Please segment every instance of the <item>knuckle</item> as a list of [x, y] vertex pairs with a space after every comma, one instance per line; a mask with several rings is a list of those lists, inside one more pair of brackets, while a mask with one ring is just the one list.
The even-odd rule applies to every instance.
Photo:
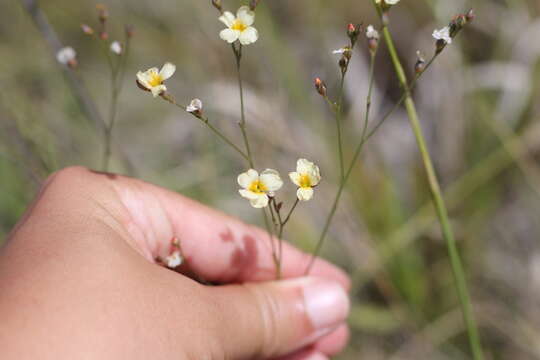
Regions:
[[281, 311], [280, 301], [265, 287], [258, 285], [253, 285], [245, 284], [244, 286], [251, 298], [251, 302], [255, 307], [254, 311], [256, 318], [259, 343], [255, 353], [262, 358], [272, 357], [277, 354], [280, 345], [279, 334], [279, 322]]

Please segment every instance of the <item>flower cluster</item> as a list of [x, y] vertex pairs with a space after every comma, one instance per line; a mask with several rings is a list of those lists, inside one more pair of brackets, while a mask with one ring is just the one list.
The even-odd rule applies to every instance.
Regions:
[[[246, 172], [239, 175], [237, 180], [241, 188], [239, 192], [241, 196], [249, 200], [251, 205], [255, 208], [263, 208], [268, 206], [269, 200], [274, 197], [276, 192], [283, 186], [283, 182], [278, 171], [271, 169], [266, 169], [260, 175], [255, 169], [251, 169]], [[298, 187], [297, 192], [297, 198], [301, 201], [307, 201], [313, 198], [314, 192], [314, 188], [319, 184], [321, 177], [319, 167], [313, 163], [305, 159], [299, 159], [297, 162], [297, 167], [295, 172], [290, 172], [289, 176], [292, 182]]]
[[465, 14], [460, 14], [454, 17], [448, 25], [440, 29], [435, 29], [432, 35], [436, 42], [436, 49], [437, 53], [441, 52], [446, 46], [452, 43], [452, 40], [464, 27], [475, 19], [475, 14], [473, 9], [471, 9]]

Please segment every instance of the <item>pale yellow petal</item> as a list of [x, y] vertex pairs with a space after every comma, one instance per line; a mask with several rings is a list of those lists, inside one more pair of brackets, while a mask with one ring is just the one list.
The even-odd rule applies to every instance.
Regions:
[[277, 191], [282, 187], [283, 183], [282, 179], [281, 179], [279, 174], [276, 170], [270, 169], [265, 169], [267, 170], [263, 171], [260, 177], [261, 182], [265, 185], [269, 192], [273, 192]]
[[224, 23], [228, 28], [232, 27], [235, 20], [235, 17], [231, 12], [225, 11], [222, 16], [219, 17], [219, 20]]
[[251, 169], [246, 172], [239, 175], [237, 179], [238, 183], [242, 188], [247, 189], [250, 185], [254, 181], [258, 180], [259, 176], [257, 171], [253, 169]]
[[250, 204], [255, 208], [263, 208], [267, 206], [269, 201], [269, 199], [267, 195], [265, 194], [257, 194], [259, 195], [255, 198], [250, 200]]
[[314, 192], [313, 188], [309, 187], [305, 188], [299, 188], [297, 191], [297, 196], [299, 200], [304, 201], [308, 201], [312, 199]]
[[173, 64], [168, 62], [164, 64], [159, 74], [161, 77], [163, 81], [169, 78], [174, 74], [176, 70], [176, 66]]
[[237, 18], [243, 23], [247, 26], [251, 26], [254, 22], [255, 18], [255, 14], [253, 11], [252, 12], [248, 6], [243, 6], [241, 7], [240, 7], [237, 13]]
[[257, 41], [258, 39], [258, 31], [253, 27], [249, 27], [242, 32], [241, 32], [238, 39], [242, 45], [248, 45], [253, 43]]
[[221, 39], [227, 41], [228, 43], [232, 43], [239, 39], [240, 33], [240, 31], [236, 30], [229, 29], [225, 29], [221, 31], [219, 35]]
[[301, 175], [297, 172], [290, 172], [289, 175], [290, 180], [297, 186], [300, 186], [300, 179]]

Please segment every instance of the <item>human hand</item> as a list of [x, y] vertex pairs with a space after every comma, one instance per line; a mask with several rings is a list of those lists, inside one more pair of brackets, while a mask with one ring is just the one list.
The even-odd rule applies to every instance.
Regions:
[[[177, 194], [138, 180], [110, 174], [102, 174], [82, 168], [68, 168], [51, 176], [10, 236], [8, 242], [0, 252], [0, 347], [3, 359], [119, 359], [285, 359], [306, 360], [325, 359], [341, 350], [349, 336], [345, 322], [349, 305], [346, 293], [350, 282], [344, 273], [322, 260], [318, 260], [309, 277], [301, 277], [310, 256], [284, 244], [283, 280], [274, 282], [274, 267], [268, 246], [269, 240], [266, 233]], [[154, 259], [168, 255], [173, 237], [179, 238], [185, 262], [176, 273], [156, 264]], [[204, 286], [191, 278], [204, 279], [221, 286]]]

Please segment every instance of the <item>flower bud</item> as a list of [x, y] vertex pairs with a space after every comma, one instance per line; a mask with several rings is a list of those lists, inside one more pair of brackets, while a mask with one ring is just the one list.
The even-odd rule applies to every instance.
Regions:
[[420, 51], [417, 51], [417, 60], [415, 66], [415, 72], [418, 74], [422, 73], [425, 69], [426, 62], [423, 56]]
[[474, 9], [471, 8], [467, 13], [466, 15], [465, 15], [468, 22], [471, 22], [475, 20], [476, 16], [475, 11], [474, 13]]
[[202, 111], [203, 105], [201, 100], [196, 98], [195, 100], [194, 98], [186, 108], [186, 110], [189, 114], [190, 113], [196, 117], [200, 118], [202, 115]]
[[130, 24], [126, 25], [125, 26], [125, 33], [128, 38], [132, 38], [134, 35], [134, 29], [133, 25], [128, 25]]
[[100, 39], [105, 40], [107, 40], [109, 38], [109, 34], [105, 31], [101, 31], [99, 34]]
[[84, 34], [88, 35], [92, 35], [94, 34], [94, 30], [89, 26], [85, 24], [81, 24], [81, 30], [82, 30]]
[[341, 70], [342, 74], [345, 74], [347, 72], [349, 61], [344, 55], [339, 61], [339, 63], [338, 63]]
[[258, 4], [260, 0], [251, 0], [249, 6], [251, 11], [254, 11]]
[[100, 23], [104, 24], [107, 20], [109, 16], [108, 10], [106, 6], [103, 4], [98, 4], [97, 3], [96, 8], [98, 12], [98, 18], [100, 22]]
[[212, 4], [217, 10], [221, 12], [223, 11], [222, 8], [222, 4], [221, 0], [212, 0]]
[[347, 29], [347, 34], [351, 42], [351, 45], [353, 48], [357, 40], [361, 30], [361, 25], [355, 25], [351, 23], [349, 23]]
[[325, 83], [320, 78], [316, 78], [315, 81], [315, 87], [317, 91], [321, 96], [326, 97], [327, 95], [327, 87]]

